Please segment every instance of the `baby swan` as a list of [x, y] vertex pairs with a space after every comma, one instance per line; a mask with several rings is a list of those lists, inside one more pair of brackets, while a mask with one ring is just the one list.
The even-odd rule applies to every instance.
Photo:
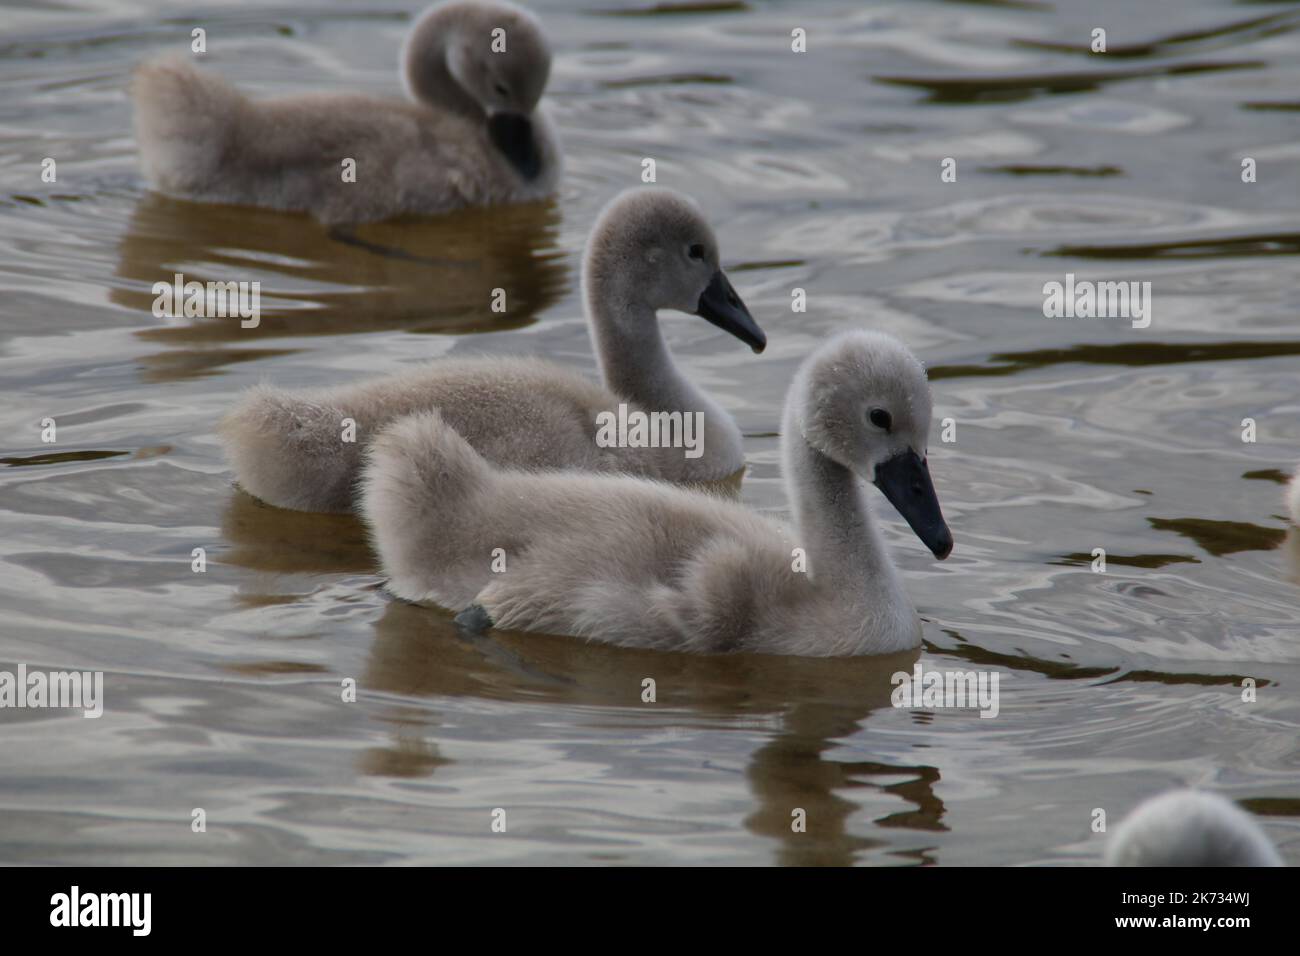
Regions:
[[359, 502], [394, 595], [465, 611], [458, 620], [470, 625], [574, 635], [624, 646], [700, 652], [746, 652], [814, 656], [890, 653], [919, 645], [921, 627], [874, 522], [858, 476], [876, 484], [938, 558], [947, 557], [952, 546], [925, 459], [932, 405], [925, 371], [903, 344], [885, 334], [857, 331], [834, 337], [803, 363], [787, 395], [782, 438], [783, 466], [796, 520], [792, 529], [778, 525], [735, 502], [652, 481], [623, 476], [594, 476], [568, 472], [534, 473], [492, 467], [433, 411], [399, 419], [372, 442]]
[[1149, 867], [1240, 867], [1284, 866], [1283, 861], [1272, 843], [1252, 817], [1226, 798], [1209, 792], [1185, 789], [1165, 793], [1144, 801], [1115, 829], [1108, 842], [1105, 855], [1106, 865]]
[[[711, 229], [692, 200], [668, 189], [634, 188], [608, 203], [589, 236], [582, 270], [587, 317], [606, 387], [557, 365], [530, 358], [480, 358], [444, 360], [385, 377], [341, 387], [290, 392], [263, 385], [252, 389], [218, 427], [241, 486], [254, 496], [280, 507], [310, 511], [352, 511], [364, 446], [390, 420], [419, 410], [438, 409], [442, 419], [492, 464], [526, 469], [551, 468], [628, 473], [674, 481], [706, 482], [727, 478], [745, 465], [740, 431], [727, 413], [680, 374], [663, 339], [655, 310], [673, 309], [698, 315], [762, 352], [767, 340], [719, 267], [718, 245]], [[678, 415], [681, 437], [691, 426], [691, 447], [608, 447], [608, 431], [598, 425], [618, 416], [621, 403], [632, 413]], [[355, 422], [355, 441], [342, 441], [346, 418]]]
[[[454, 0], [433, 7], [414, 25], [403, 51], [403, 73], [413, 103], [354, 94], [307, 94], [252, 101], [218, 77], [175, 57], [143, 65], [134, 74], [135, 129], [147, 179], [158, 191], [199, 200], [305, 211], [326, 223], [357, 222], [440, 213], [461, 207], [533, 201], [552, 194], [559, 178], [560, 154], [553, 130], [538, 106], [550, 72], [550, 52], [537, 21], [530, 13], [506, 2]], [[355, 175], [345, 182], [346, 160], [355, 160]]]

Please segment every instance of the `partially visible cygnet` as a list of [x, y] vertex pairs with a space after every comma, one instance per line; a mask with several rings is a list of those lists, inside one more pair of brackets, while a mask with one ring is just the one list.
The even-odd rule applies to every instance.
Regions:
[[[582, 266], [587, 318], [604, 380], [603, 387], [571, 369], [535, 358], [450, 358], [367, 381], [305, 391], [290, 391], [263, 384], [247, 392], [220, 424], [221, 439], [243, 489], [279, 507], [311, 511], [350, 511], [365, 449], [386, 424], [405, 414], [432, 409], [491, 463], [519, 468], [619, 472], [684, 482], [719, 482], [744, 468], [742, 434], [729, 414], [679, 370], [664, 339], [656, 311], [667, 308], [697, 315], [761, 351], [767, 340], [721, 269], [718, 242], [696, 203], [671, 190], [636, 186], [611, 201], [593, 226]], [[669, 420], [691, 429], [694, 449], [661, 443], [652, 448], [609, 440], [599, 424], [621, 416], [621, 407], [631, 418]], [[349, 420], [356, 434], [344, 438]]]
[[1255, 820], [1231, 801], [1216, 794], [1195, 790], [1176, 790], [1145, 800], [1111, 834], [1104, 859], [1109, 866], [1166, 867], [1215, 867], [1284, 866], [1276, 849]]
[[1286, 487], [1285, 499], [1288, 512], [1292, 522], [1300, 528], [1300, 468], [1299, 466]]

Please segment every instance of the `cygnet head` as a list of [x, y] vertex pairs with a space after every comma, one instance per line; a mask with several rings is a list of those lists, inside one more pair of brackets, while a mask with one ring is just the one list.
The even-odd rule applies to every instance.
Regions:
[[903, 343], [886, 334], [859, 330], [839, 334], [818, 349], [802, 365], [792, 385], [788, 401], [789, 426], [796, 428], [808, 445], [826, 457], [876, 485], [937, 558], [948, 557], [954, 543], [940, 508], [928, 468], [927, 452], [932, 406], [927, 376], [920, 362]]
[[417, 99], [455, 109], [475, 108], [484, 116], [492, 142], [530, 179], [540, 168], [540, 156], [535, 146], [531, 117], [548, 83], [551, 61], [550, 50], [537, 18], [523, 8], [497, 0], [452, 0], [429, 9], [413, 27], [404, 49], [403, 62], [408, 87]]
[[[696, 204], [687, 197], [670, 189], [641, 187], [627, 190], [606, 204], [590, 234], [584, 259], [583, 280], [588, 303], [593, 309], [610, 300], [649, 308], [648, 320], [644, 310], [611, 311], [610, 318], [615, 323], [653, 321], [653, 310], [671, 309], [699, 316], [743, 341], [757, 353], [765, 348], [767, 339], [721, 269], [716, 236]], [[637, 329], [622, 329], [634, 339]]]
[[1284, 866], [1277, 851], [1259, 826], [1249, 814], [1222, 796], [1197, 790], [1179, 790], [1154, 797], [1142, 803], [1112, 832], [1106, 848], [1105, 861], [1111, 866], [1169, 867], [1175, 866]]

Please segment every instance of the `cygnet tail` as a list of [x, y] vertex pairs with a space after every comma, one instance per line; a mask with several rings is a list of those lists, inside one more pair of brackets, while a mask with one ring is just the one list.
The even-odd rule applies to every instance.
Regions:
[[178, 55], [140, 65], [133, 74], [134, 125], [145, 173], [152, 186], [168, 192], [194, 193], [219, 178], [221, 164], [231, 156], [248, 113], [247, 100], [223, 79], [194, 66]]
[[478, 580], [486, 574], [487, 561], [468, 561], [468, 570], [460, 567], [468, 554], [477, 550], [475, 542], [486, 516], [480, 514], [485, 494], [497, 481], [492, 467], [433, 409], [404, 416], [382, 430], [370, 444], [361, 478], [358, 509], [368, 527], [392, 593], [411, 601], [432, 600], [445, 606], [463, 607], [482, 585]]
[[315, 512], [352, 512], [362, 461], [363, 426], [349, 418], [345, 410], [264, 384], [251, 388], [221, 422], [217, 428], [240, 485], [253, 496], [278, 507]]

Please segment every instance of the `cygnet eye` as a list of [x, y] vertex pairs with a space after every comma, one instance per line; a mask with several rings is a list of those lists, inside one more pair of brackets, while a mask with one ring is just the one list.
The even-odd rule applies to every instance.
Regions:
[[503, 97], [507, 97], [509, 94], [509, 90], [507, 86], [499, 82], [494, 84], [494, 89], [497, 94]]
[[892, 418], [889, 412], [880, 408], [870, 410], [869, 419], [872, 424], [888, 433], [892, 427]]
[[690, 246], [688, 250], [688, 254], [690, 258], [698, 260], [703, 260], [705, 255], [704, 245], [697, 243]]

